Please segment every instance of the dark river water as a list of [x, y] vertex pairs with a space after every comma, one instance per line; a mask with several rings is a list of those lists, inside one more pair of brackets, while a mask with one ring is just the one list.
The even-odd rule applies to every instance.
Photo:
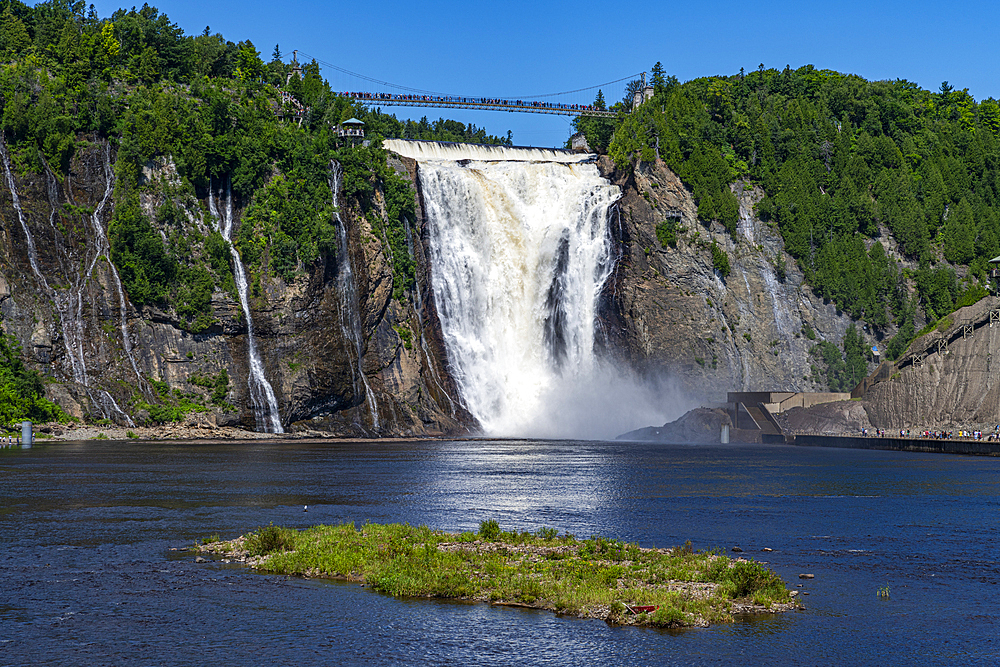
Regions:
[[[209, 444], [89, 441], [0, 450], [0, 665], [194, 665], [475, 664], [603, 665], [680, 664], [819, 665], [860, 664], [995, 664], [1000, 662], [1000, 618], [997, 611], [1000, 459], [943, 455], [749, 445], [688, 446], [593, 442], [482, 441], [370, 443], [313, 442]], [[746, 555], [768, 562], [793, 587], [801, 585], [806, 610], [682, 632], [610, 627], [600, 621], [565, 618], [546, 612], [442, 601], [392, 599], [353, 584], [260, 575], [235, 565], [194, 562], [194, 554], [174, 550], [216, 533], [226, 539], [268, 523], [299, 526], [321, 523], [400, 521], [457, 531], [474, 529], [485, 518], [496, 518], [505, 529], [557, 528], [581, 536], [612, 536], [649, 546], [742, 547]], [[889, 599], [876, 596], [887, 585]]]

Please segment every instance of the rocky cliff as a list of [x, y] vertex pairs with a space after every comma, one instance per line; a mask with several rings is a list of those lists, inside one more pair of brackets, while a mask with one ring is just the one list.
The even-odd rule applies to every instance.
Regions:
[[[624, 191], [612, 229], [620, 250], [618, 266], [604, 293], [602, 320], [608, 348], [648, 377], [675, 377], [693, 399], [710, 403], [724, 402], [727, 391], [770, 390], [793, 391], [827, 390], [813, 379], [811, 348], [821, 339], [839, 345], [851, 319], [815, 295], [785, 250], [778, 232], [754, 217], [752, 208], [763, 192], [739, 181], [731, 186], [740, 203], [740, 222], [734, 239], [718, 224], [707, 227], [697, 219], [697, 207], [687, 187], [661, 161], [642, 163], [632, 172], [617, 171], [608, 157], [600, 158], [600, 169]], [[713, 267], [712, 242], [727, 254], [731, 270], [725, 277]], [[657, 237], [657, 226], [668, 222], [673, 229], [675, 247]]]
[[[0, 304], [3, 329], [20, 340], [25, 358], [49, 378], [48, 394], [74, 416], [129, 425], [150, 419], [147, 407], [164, 401], [203, 406], [187, 418], [205, 424], [254, 426], [248, 391], [247, 327], [234, 294], [218, 289], [212, 293], [212, 324], [195, 334], [176, 310], [133, 306], [109, 257], [108, 226], [115, 205], [114, 150], [103, 141], [93, 140], [77, 152], [66, 176], [18, 169], [4, 148], [6, 194], [0, 207]], [[439, 336], [419, 297], [427, 277], [418, 227], [414, 244], [419, 277], [417, 298], [392, 299], [392, 273], [383, 246], [369, 218], [385, 214], [381, 193], [375, 193], [375, 204], [365, 215], [353, 201], [341, 206], [344, 245], [287, 281], [276, 275], [258, 276], [250, 308], [266, 375], [275, 390], [282, 423], [290, 430], [323, 430], [348, 435], [416, 435], [464, 432], [475, 425], [451, 397], [454, 389], [441, 362]], [[180, 233], [193, 242], [195, 254], [212, 224], [207, 192], [184, 192], [169, 159], [147, 166], [141, 204], [144, 212], [165, 240], [176, 231], [156, 214], [167, 198], [184, 214]], [[224, 369], [229, 380], [222, 400], [211, 401], [207, 378], [217, 378]], [[354, 300], [344, 299], [344, 271], [351, 271]], [[235, 201], [233, 223], [238, 228], [244, 202]]]
[[862, 400], [872, 426], [894, 430], [956, 429], [992, 431], [1000, 421], [1000, 384], [995, 377], [1000, 361], [995, 353], [1000, 347], [1000, 298], [988, 297], [971, 306], [960, 309], [941, 321], [936, 328], [913, 342], [909, 351], [883, 374], [888, 376], [870, 387]]
[[[149, 420], [149, 407], [165, 400], [205, 406], [187, 419], [208, 424], [254, 426], [247, 381], [249, 371], [247, 327], [234, 294], [217, 288], [212, 295], [213, 322], [197, 334], [174, 309], [133, 305], [109, 257], [108, 226], [115, 206], [114, 149], [96, 138], [76, 153], [67, 176], [23, 170], [5, 158], [7, 194], [0, 205], [0, 305], [4, 330], [20, 339], [27, 359], [50, 378], [49, 395], [75, 416], [129, 425]], [[698, 221], [692, 196], [675, 174], [658, 161], [623, 174], [601, 157], [601, 171], [623, 190], [612, 224], [618, 262], [601, 298], [599, 342], [606, 353], [651, 379], [675, 378], [693, 400], [722, 402], [726, 391], [758, 389], [815, 390], [809, 350], [819, 338], [839, 342], [851, 320], [814, 295], [783, 249], [779, 235], [751, 214], [760, 191], [739, 182], [733, 187], [742, 207], [738, 238]], [[278, 274], [257, 276], [250, 306], [265, 373], [274, 390], [285, 429], [361, 436], [451, 434], [476, 430], [475, 420], [463, 409], [449, 369], [432, 294], [419, 181], [414, 161], [390, 155], [390, 166], [413, 182], [418, 212], [407, 240], [416, 265], [416, 285], [411, 295], [394, 300], [391, 261], [375, 217], [385, 215], [384, 197], [378, 191], [367, 213], [352, 201], [341, 202], [342, 245], [287, 280]], [[177, 231], [157, 215], [167, 199], [183, 213], [180, 233], [193, 239], [194, 253], [214, 223], [207, 192], [185, 191], [169, 158], [146, 166], [141, 208], [165, 240]], [[207, 378], [217, 378], [224, 369], [229, 380], [224, 401], [211, 401]], [[732, 270], [725, 278], [712, 266], [711, 242], [727, 252]], [[662, 243], [656, 227], [672, 221], [676, 244]], [[238, 228], [246, 202], [235, 200], [232, 224]]]

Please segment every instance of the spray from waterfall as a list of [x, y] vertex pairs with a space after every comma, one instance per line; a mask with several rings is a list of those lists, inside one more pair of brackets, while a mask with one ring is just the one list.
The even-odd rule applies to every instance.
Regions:
[[356, 394], [358, 389], [357, 382], [359, 377], [364, 387], [373, 427], [377, 432], [380, 428], [380, 424], [376, 399], [363, 370], [363, 324], [348, 246], [346, 226], [340, 216], [338, 198], [342, 180], [342, 167], [337, 161], [331, 161], [330, 172], [330, 185], [334, 215], [338, 232], [338, 238], [343, 270], [339, 274], [338, 293], [340, 297], [340, 318], [341, 329], [346, 339], [350, 341], [354, 348], [354, 359], [352, 359], [352, 380]]
[[430, 242], [429, 257], [433, 293], [451, 369], [465, 405], [489, 435], [549, 437], [607, 437], [656, 422], [674, 411], [652, 387], [598, 356], [594, 349], [598, 298], [616, 263], [608, 223], [621, 191], [601, 176], [591, 156], [555, 150], [521, 149], [387, 140], [386, 148], [417, 160]]
[[263, 363], [256, 342], [253, 323], [248, 301], [248, 287], [245, 270], [238, 252], [231, 243], [232, 225], [232, 208], [231, 185], [227, 180], [225, 214], [223, 218], [217, 209], [211, 184], [209, 188], [209, 201], [210, 211], [216, 223], [216, 227], [229, 246], [234, 266], [234, 274], [238, 294], [247, 326], [248, 353], [249, 363], [248, 386], [257, 430], [273, 433], [284, 433], [279, 414], [277, 401], [272, 386], [265, 377]]

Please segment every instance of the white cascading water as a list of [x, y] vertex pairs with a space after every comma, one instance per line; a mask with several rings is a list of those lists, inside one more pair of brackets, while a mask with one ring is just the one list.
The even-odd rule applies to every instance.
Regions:
[[[64, 293], [51, 288], [40, 269], [34, 239], [25, 219], [11, 170], [5, 143], [0, 138], [0, 152], [13, 205], [26, 239], [31, 267], [45, 291], [52, 297], [59, 315], [65, 344], [74, 380], [85, 388], [93, 403], [101, 409], [103, 417], [107, 418], [115, 413], [129, 426], [134, 426], [134, 422], [120, 407], [111, 394], [102, 389], [97, 389], [97, 394], [92, 393], [87, 375], [83, 347], [82, 291], [92, 272], [97, 259], [102, 253], [108, 254], [108, 244], [98, 218], [113, 188], [110, 175], [109, 153], [106, 158], [106, 173], [108, 180], [105, 194], [91, 219], [98, 232], [98, 250], [85, 275], [77, 278], [78, 289], [74, 299], [72, 293], [67, 300]], [[131, 360], [131, 350], [124, 324], [124, 311], [123, 307], [123, 334], [126, 350]], [[111, 268], [118, 285], [120, 298], [124, 304], [118, 275], [112, 263]], [[54, 196], [51, 180], [49, 190], [50, 201]], [[50, 225], [54, 221], [50, 215]]]
[[[98, 257], [103, 256], [106, 260], [116, 287], [119, 305], [119, 323], [126, 355], [130, 362], [137, 379], [141, 382], [143, 377], [139, 371], [132, 350], [132, 346], [127, 327], [127, 311], [122, 284], [115, 265], [110, 259], [111, 254], [109, 241], [105, 233], [99, 217], [114, 189], [114, 174], [110, 160], [110, 146], [106, 146], [104, 165], [106, 184], [106, 189], [104, 195], [91, 216], [91, 221], [97, 240], [98, 251], [84, 280], [84, 286], [91, 275]], [[82, 285], [78, 301], [78, 307], [82, 308]]]
[[609, 214], [621, 191], [601, 176], [591, 156], [562, 151], [386, 140], [386, 149], [417, 160], [429, 236], [432, 287], [450, 365], [465, 405], [490, 436], [606, 437], [652, 423], [665, 411], [645, 386], [598, 359], [594, 347], [597, 300], [615, 265], [608, 226]]
[[248, 301], [248, 286], [246, 276], [240, 255], [231, 242], [232, 224], [232, 206], [231, 187], [227, 180], [225, 214], [223, 219], [216, 207], [211, 184], [209, 190], [209, 201], [210, 211], [216, 223], [216, 228], [228, 243], [234, 266], [234, 273], [238, 294], [247, 326], [248, 355], [249, 363], [248, 386], [257, 429], [269, 433], [284, 433], [279, 414], [277, 401], [272, 386], [265, 377], [262, 359], [257, 348], [252, 319]]
[[440, 160], [451, 161], [469, 159], [480, 161], [550, 162], [567, 164], [591, 161], [595, 156], [557, 149], [512, 147], [496, 145], [460, 144], [426, 141], [415, 141], [396, 139], [387, 139], [382, 143], [385, 149], [421, 162], [432, 160]]
[[27, 225], [13, 178], [5, 142], [0, 141], [0, 155], [2, 158], [6, 179], [12, 198], [12, 203], [26, 237], [29, 255], [29, 262], [36, 277], [40, 280], [47, 291], [51, 291], [46, 280], [42, 274], [37, 261], [37, 252], [33, 237]]
[[346, 227], [339, 213], [339, 195], [342, 179], [342, 167], [337, 161], [331, 161], [330, 172], [330, 187], [332, 194], [333, 214], [337, 225], [342, 270], [339, 275], [338, 293], [340, 297], [340, 316], [342, 333], [354, 346], [355, 357], [352, 361], [352, 380], [356, 394], [357, 382], [359, 376], [364, 386], [373, 428], [378, 431], [380, 427], [377, 402], [363, 369], [363, 326], [348, 246]]

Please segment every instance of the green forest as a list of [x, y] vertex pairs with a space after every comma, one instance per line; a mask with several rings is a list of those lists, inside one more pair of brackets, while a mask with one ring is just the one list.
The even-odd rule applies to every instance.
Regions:
[[[348, 203], [369, 211], [378, 191], [384, 195], [389, 219], [372, 221], [390, 251], [397, 299], [412, 287], [414, 267], [406, 246], [405, 221], [415, 216], [411, 184], [388, 167], [381, 139], [391, 137], [431, 140], [510, 144], [513, 137], [488, 135], [485, 129], [451, 120], [403, 121], [332, 92], [316, 62], [289, 63], [276, 44], [268, 60], [250, 41], [231, 42], [207, 27], [200, 35], [187, 35], [154, 7], [122, 9], [103, 19], [82, 1], [53, 0], [32, 6], [9, 0], [0, 11], [0, 123], [14, 169], [23, 174], [50, 169], [62, 180], [78, 152], [105, 140], [115, 152], [114, 214], [109, 226], [110, 254], [133, 304], [153, 304], [176, 313], [182, 327], [196, 334], [215, 323], [210, 297], [215, 289], [236, 293], [227, 243], [216, 230], [204, 235], [187, 222], [192, 211], [209, 220], [204, 204], [210, 190], [219, 198], [228, 186], [244, 212], [238, 234], [232, 239], [251, 276], [252, 297], [261, 297], [266, 280], [291, 281], [310, 270], [319, 259], [338, 253], [329, 181], [331, 160], [340, 161], [344, 171], [343, 189]], [[7, 344], [0, 352], [0, 421], [42, 414], [27, 406], [11, 407], [14, 396], [33, 396], [33, 376], [15, 363], [14, 349]], [[88, 211], [63, 211], [60, 223], [68, 244], [86, 242]], [[367, 145], [338, 139], [337, 124], [353, 117], [365, 122]], [[143, 169], [167, 157], [176, 165], [179, 183], [144, 178]], [[151, 220], [139, 204], [143, 192], [161, 202]]]
[[[397, 298], [413, 285], [413, 265], [405, 249], [405, 223], [414, 214], [410, 185], [387, 166], [382, 137], [511, 144], [512, 138], [450, 120], [403, 121], [332, 92], [315, 61], [292, 66], [276, 44], [267, 58], [249, 41], [231, 42], [209, 28], [189, 36], [154, 7], [122, 9], [103, 19], [82, 1], [53, 0], [32, 6], [9, 0], [0, 13], [0, 124], [15, 170], [67, 174], [75, 154], [98, 141], [108, 141], [116, 152], [113, 218], [108, 229], [112, 257], [132, 302], [174, 309], [187, 331], [200, 332], [212, 325], [211, 292], [234, 290], [227, 243], [216, 231], [203, 236], [185, 225], [185, 213], [228, 186], [245, 211], [235, 245], [253, 278], [252, 293], [261, 296], [263, 280], [294, 280], [322, 258], [338, 253], [328, 181], [330, 160], [342, 163], [347, 201], [368, 211], [381, 191], [389, 212], [379, 234], [390, 247]], [[681, 176], [694, 195], [702, 221], [718, 221], [735, 237], [738, 208], [731, 184], [759, 185], [765, 194], [757, 215], [777, 228], [812, 288], [856, 319], [869, 323], [892, 359], [904, 352], [917, 330], [984, 296], [988, 260], [1000, 253], [1000, 107], [993, 98], [979, 102], [946, 82], [933, 92], [904, 80], [876, 81], [813, 67], [765, 69], [680, 82], [657, 63], [652, 70], [653, 99], [633, 111], [630, 94], [610, 108], [619, 112], [615, 119], [576, 118], [591, 147], [609, 153], [621, 169], [660, 157]], [[180, 184], [146, 181], [142, 169], [167, 156], [176, 164]], [[369, 146], [338, 139], [337, 124], [354, 116], [364, 122]], [[844, 356], [845, 372], [827, 363], [830, 384], [849, 385], [860, 370]], [[141, 192], [155, 188], [160, 205], [151, 221], [139, 204]], [[903, 268], [887, 251], [890, 232], [909, 268]], [[661, 243], [676, 245], [676, 234], [665, 220]], [[712, 256], [717, 267], [729, 266], [721, 249]], [[816, 358], [830, 357], [829, 350], [817, 346]], [[595, 106], [608, 108], [600, 92]]]
[[[759, 185], [766, 194], [755, 210], [761, 219], [775, 225], [811, 287], [852, 317], [869, 323], [880, 339], [897, 332], [886, 344], [889, 358], [898, 358], [917, 334], [915, 324], [934, 321], [985, 296], [988, 260], [1000, 254], [1000, 104], [991, 98], [980, 102], [945, 82], [933, 92], [905, 80], [868, 81], [858, 76], [806, 66], [793, 70], [764, 69], [679, 83], [657, 63], [652, 70], [653, 99], [633, 110], [630, 99], [639, 82], [633, 82], [615, 120], [579, 118], [576, 123], [592, 147], [607, 151], [621, 169], [661, 157], [682, 179], [695, 196], [700, 220], [721, 222], [735, 239], [738, 206], [729, 184]], [[909, 268], [903, 268], [886, 253], [890, 232]]]
[[69, 418], [60, 408], [45, 397], [44, 384], [40, 373], [26, 368], [21, 358], [21, 347], [12, 336], [0, 333], [0, 429], [13, 426], [23, 418], [38, 422], [55, 421], [64, 421]]

